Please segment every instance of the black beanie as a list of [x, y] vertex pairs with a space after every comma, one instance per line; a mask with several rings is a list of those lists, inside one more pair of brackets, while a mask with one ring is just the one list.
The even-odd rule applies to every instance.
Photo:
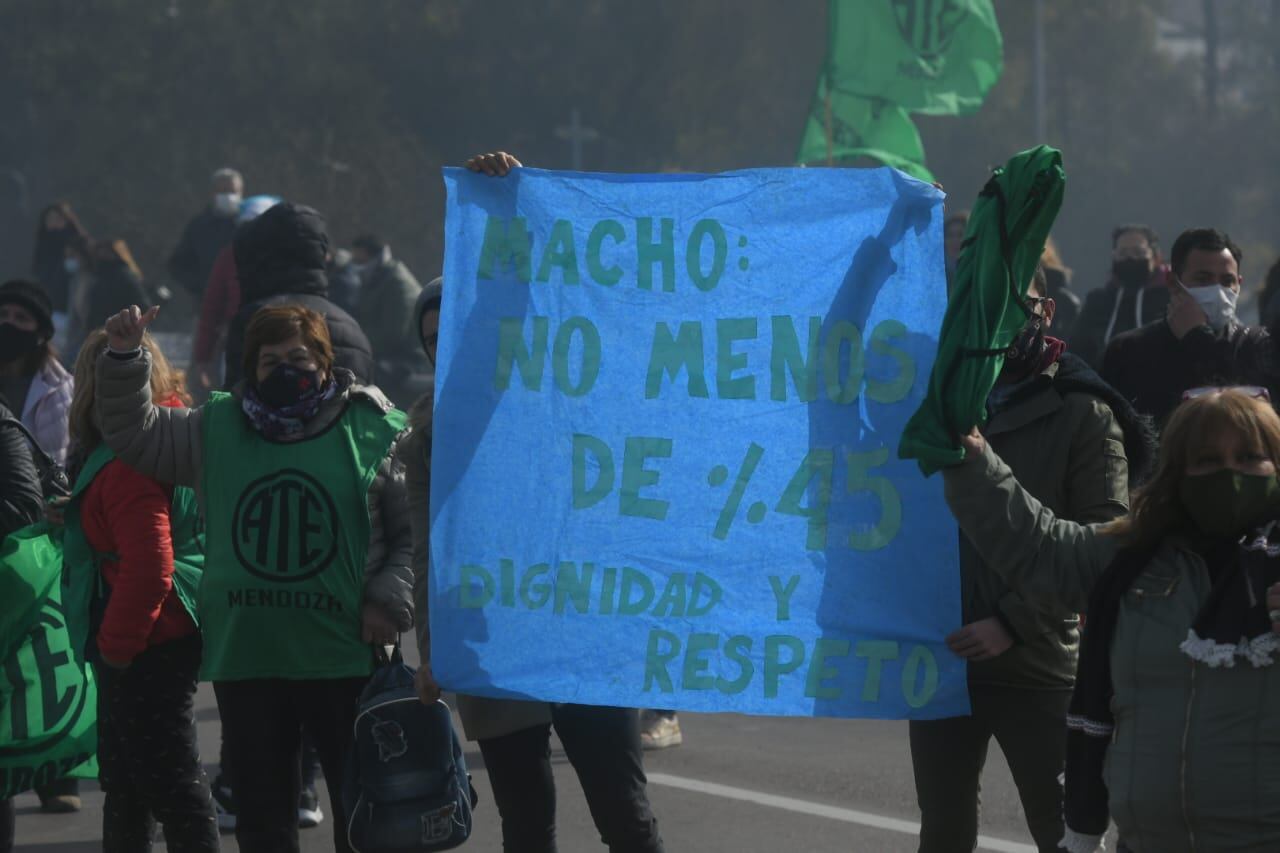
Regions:
[[40, 334], [50, 339], [54, 333], [52, 317], [52, 303], [46, 290], [38, 283], [23, 279], [12, 279], [0, 285], [0, 304], [18, 304], [31, 313], [37, 320]]

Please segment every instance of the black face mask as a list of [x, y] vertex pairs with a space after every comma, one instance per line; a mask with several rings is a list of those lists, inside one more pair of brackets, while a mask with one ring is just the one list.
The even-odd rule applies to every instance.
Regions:
[[1130, 258], [1114, 261], [1112, 267], [1113, 276], [1125, 287], [1138, 287], [1146, 284], [1150, 278], [1151, 274], [1149, 263], [1146, 259]]
[[311, 396], [318, 394], [320, 390], [319, 372], [314, 370], [302, 370], [287, 364], [280, 364], [275, 367], [264, 380], [257, 383], [258, 398], [268, 406], [278, 409], [285, 409], [296, 405]]
[[0, 362], [9, 362], [28, 356], [38, 348], [42, 342], [38, 330], [22, 330], [8, 323], [0, 324]]

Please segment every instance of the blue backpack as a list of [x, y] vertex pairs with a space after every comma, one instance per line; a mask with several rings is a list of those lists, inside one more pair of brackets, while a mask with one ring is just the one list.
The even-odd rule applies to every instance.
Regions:
[[471, 835], [476, 797], [447, 705], [441, 700], [430, 706], [422, 704], [414, 687], [414, 670], [403, 663], [398, 646], [389, 662], [375, 671], [359, 700], [343, 791], [349, 845], [355, 853], [423, 853], [453, 849], [464, 843]]

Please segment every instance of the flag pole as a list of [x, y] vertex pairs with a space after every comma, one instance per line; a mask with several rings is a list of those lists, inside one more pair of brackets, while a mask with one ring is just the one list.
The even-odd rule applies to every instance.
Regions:
[[824, 128], [827, 153], [827, 167], [834, 166], [833, 135], [832, 95], [833, 83], [832, 65], [835, 52], [837, 17], [838, 13], [837, 6], [838, 0], [831, 0], [827, 5], [827, 54], [823, 65], [822, 74], [824, 97]]
[[829, 84], [825, 86], [824, 101], [824, 128], [827, 156], [827, 167], [834, 166], [833, 148], [832, 107], [831, 88]]
[[1043, 0], [1035, 0], [1033, 45], [1034, 59], [1034, 98], [1035, 144], [1043, 144], [1047, 142], [1046, 91], [1046, 67]]

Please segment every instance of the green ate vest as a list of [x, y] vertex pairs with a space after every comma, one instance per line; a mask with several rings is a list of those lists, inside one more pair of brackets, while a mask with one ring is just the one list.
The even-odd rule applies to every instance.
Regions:
[[[88, 649], [93, 640], [87, 633], [99, 621], [107, 592], [100, 570], [101, 561], [118, 559], [115, 555], [93, 551], [84, 533], [80, 518], [81, 501], [89, 486], [105, 466], [116, 458], [106, 444], [101, 444], [90, 454], [78, 476], [65, 512], [64, 555], [64, 596], [68, 612], [84, 618], [69, 618], [68, 622], [76, 648]], [[204, 538], [198, 504], [193, 489], [174, 486], [170, 512], [170, 527], [174, 558], [173, 591], [194, 620], [197, 615], [197, 594], [204, 566]]]
[[372, 650], [361, 640], [364, 570], [370, 535], [368, 492], [380, 466], [407, 422], [403, 411], [383, 412], [367, 401], [351, 400], [338, 421], [314, 437], [294, 442], [270, 442], [251, 427], [235, 398], [218, 392], [203, 408], [203, 489], [207, 531], [207, 566], [200, 592], [199, 614], [204, 640], [203, 679], [214, 681], [267, 678], [326, 679], [368, 675], [372, 670]]

